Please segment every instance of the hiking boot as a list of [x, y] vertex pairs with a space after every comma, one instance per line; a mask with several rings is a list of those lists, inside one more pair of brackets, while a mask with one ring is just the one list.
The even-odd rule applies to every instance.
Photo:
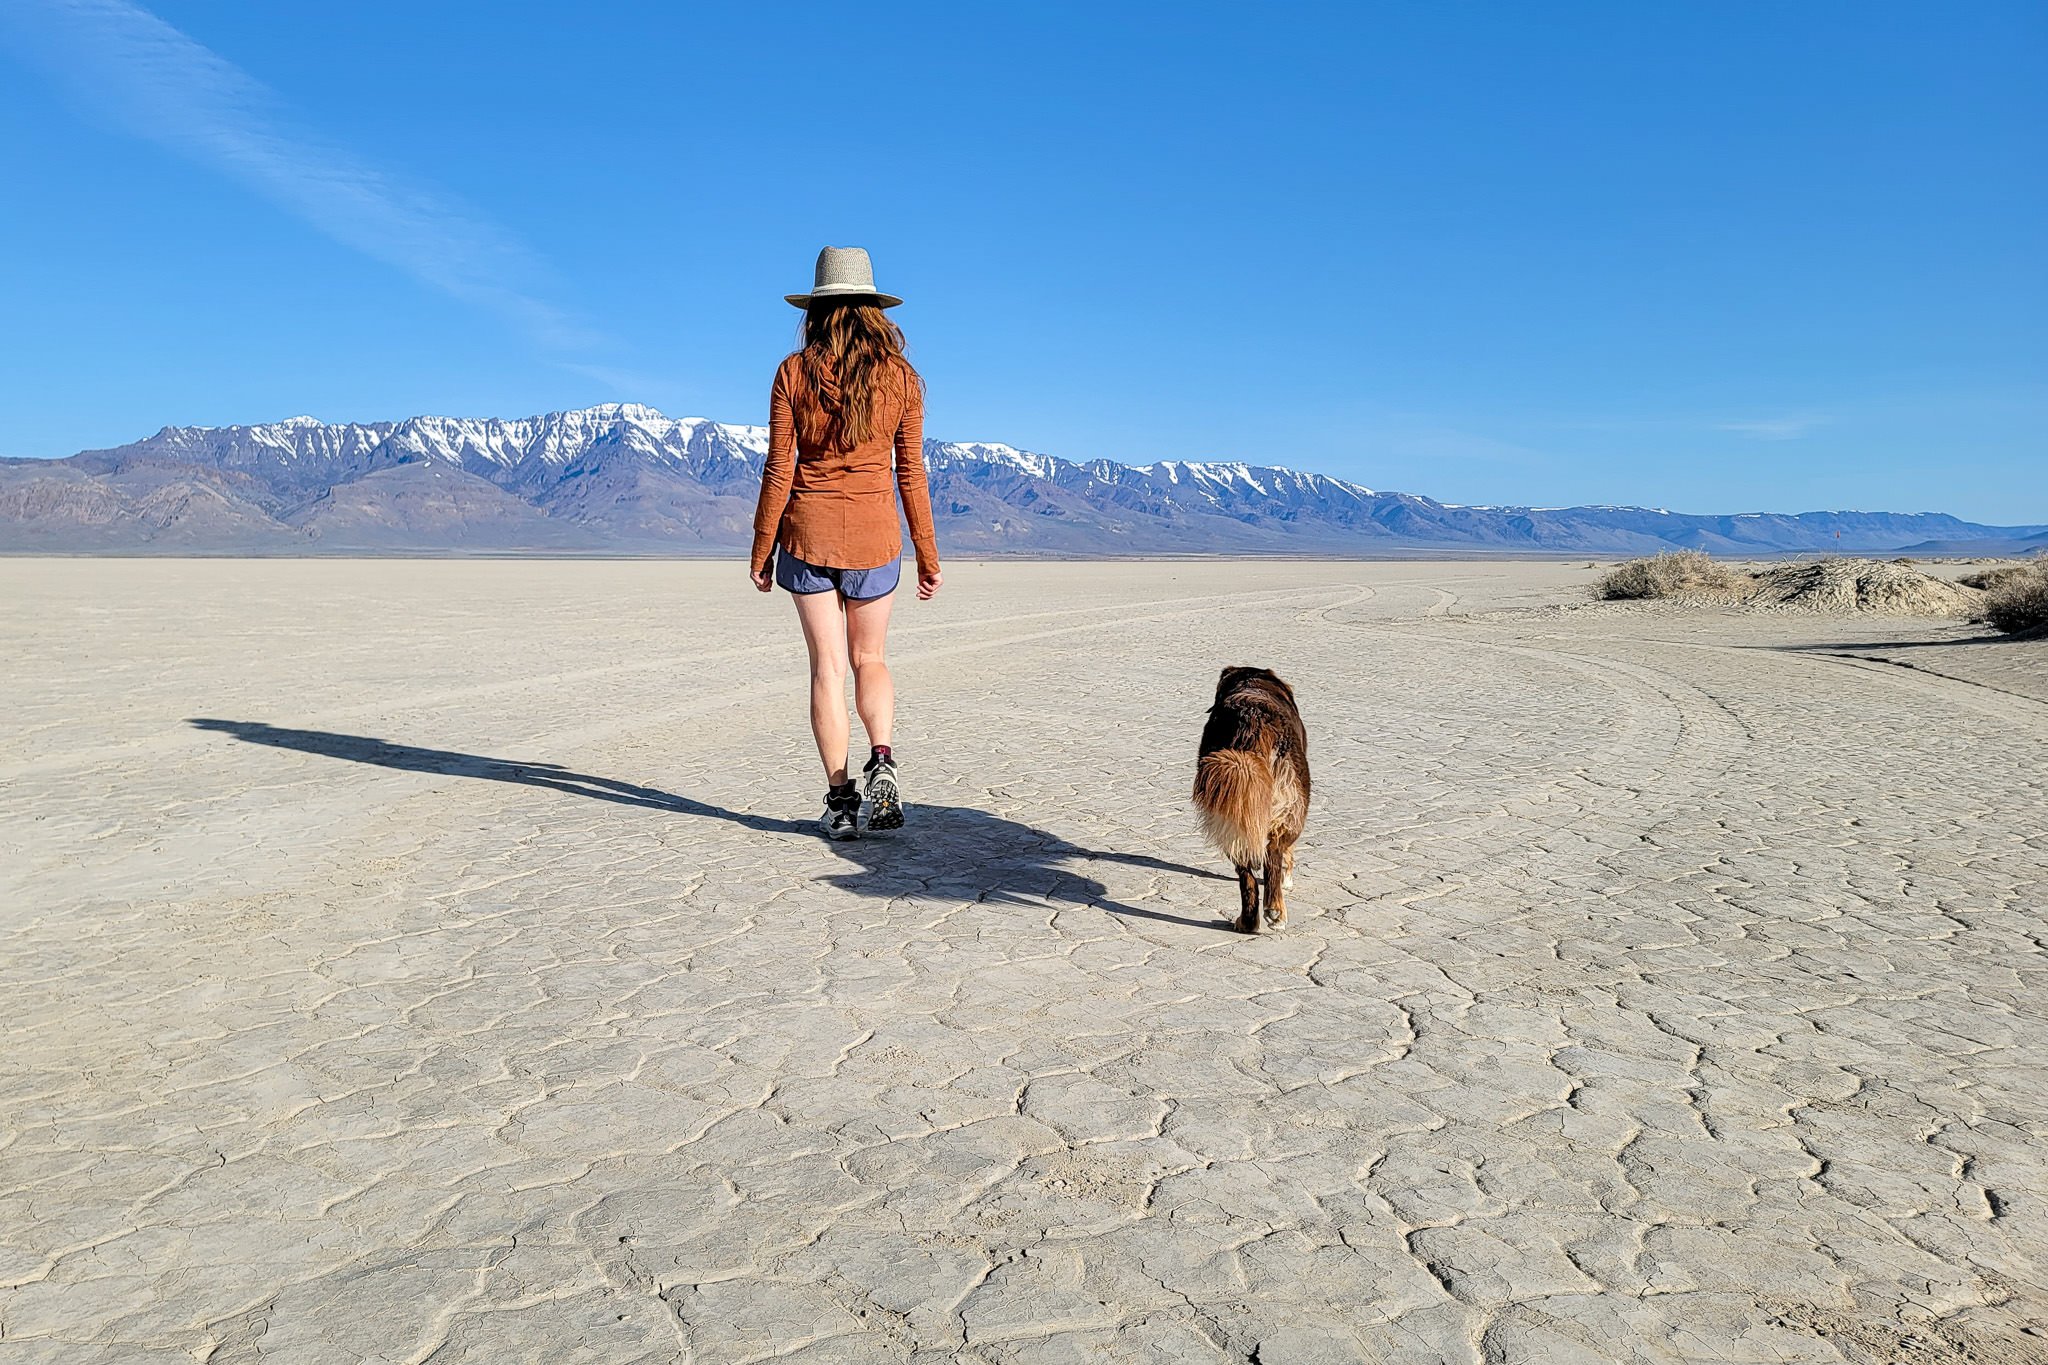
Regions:
[[847, 840], [859, 838], [860, 832], [859, 814], [862, 802], [861, 794], [849, 781], [844, 787], [829, 790], [825, 799], [825, 809], [820, 819], [820, 827], [827, 837], [834, 840]]
[[882, 831], [900, 829], [905, 823], [897, 775], [897, 768], [892, 756], [879, 752], [872, 756], [864, 768], [865, 798], [869, 811], [865, 825], [869, 830]]

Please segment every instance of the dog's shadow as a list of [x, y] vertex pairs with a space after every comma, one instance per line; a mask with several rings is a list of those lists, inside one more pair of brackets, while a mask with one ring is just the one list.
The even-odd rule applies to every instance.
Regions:
[[[247, 742], [397, 770], [482, 779], [545, 789], [580, 797], [733, 824], [760, 834], [816, 839], [855, 868], [822, 879], [860, 895], [893, 900], [916, 895], [1037, 905], [1087, 904], [1124, 917], [1229, 931], [1227, 921], [1192, 918], [1119, 902], [1108, 896], [1105, 884], [1074, 869], [1074, 864], [1109, 863], [1199, 879], [1231, 880], [1221, 874], [1139, 854], [1091, 850], [1037, 828], [970, 807], [910, 802], [913, 828], [888, 836], [838, 842], [826, 839], [814, 821], [742, 812], [646, 786], [573, 771], [554, 763], [514, 760], [391, 742], [380, 738], [211, 718], [193, 718], [188, 724]], [[1235, 913], [1235, 903], [1218, 911]]]

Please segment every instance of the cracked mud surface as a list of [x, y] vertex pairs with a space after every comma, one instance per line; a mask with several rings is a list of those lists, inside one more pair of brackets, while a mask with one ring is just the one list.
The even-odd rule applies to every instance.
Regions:
[[[2043, 1045], [2048, 645], [1978, 646], [1946, 677], [1935, 624], [1545, 608], [1577, 599], [1592, 570], [1518, 564], [950, 565], [942, 599], [900, 608], [894, 646], [910, 830], [845, 846], [820, 841], [794, 615], [727, 564], [0, 561], [0, 934], [0, 1362], [700, 1361], [2040, 1362], [2048, 1359], [2048, 1045]], [[1309, 724], [1317, 789], [1283, 933], [1230, 933], [1236, 890], [1195, 837], [1184, 791], [1217, 667], [1268, 663], [1295, 685]]]

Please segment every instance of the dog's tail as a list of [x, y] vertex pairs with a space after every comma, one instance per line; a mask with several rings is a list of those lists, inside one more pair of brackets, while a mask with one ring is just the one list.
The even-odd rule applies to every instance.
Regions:
[[1270, 831], [1274, 784], [1271, 767], [1265, 756], [1245, 750], [1219, 750], [1200, 757], [1193, 795], [1206, 838], [1237, 867], [1263, 865]]

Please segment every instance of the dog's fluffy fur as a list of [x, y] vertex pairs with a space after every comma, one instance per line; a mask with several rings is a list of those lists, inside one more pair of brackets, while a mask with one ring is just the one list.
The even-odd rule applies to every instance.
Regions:
[[1223, 669], [1202, 736], [1193, 794], [1205, 835], [1237, 869], [1241, 896], [1238, 929], [1257, 933], [1262, 927], [1259, 885], [1264, 884], [1263, 924], [1277, 927], [1286, 921], [1284, 892], [1291, 884], [1294, 845], [1302, 832], [1311, 791], [1306, 736], [1291, 687], [1269, 670], [1240, 666]]

